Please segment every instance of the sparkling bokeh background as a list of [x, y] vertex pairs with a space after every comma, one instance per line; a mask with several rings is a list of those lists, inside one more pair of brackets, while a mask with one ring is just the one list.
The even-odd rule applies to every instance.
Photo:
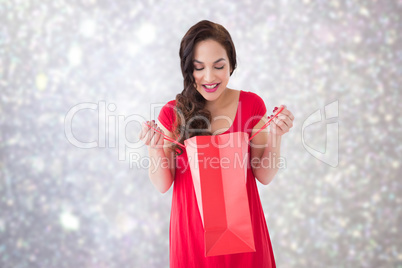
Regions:
[[[278, 267], [402, 267], [402, 185], [399, 175], [402, 160], [400, 96], [402, 80], [401, 1], [230, 1], [112, 1], [104, 0], [48, 1], [1, 0], [0, 9], [0, 268], [42, 267], [86, 267], [90, 268], [131, 267], [168, 267], [168, 239], [171, 193], [161, 194], [152, 186], [147, 175], [147, 151], [137, 139], [141, 120], [155, 119], [161, 106], [183, 89], [178, 53], [180, 40], [190, 26], [205, 18], [224, 25], [232, 35], [238, 54], [238, 67], [231, 79], [229, 87], [255, 92], [264, 98], [268, 110], [285, 103], [296, 117], [293, 129], [283, 137], [282, 153], [287, 165], [268, 186], [258, 185]], [[312, 147], [325, 152], [326, 120], [312, 125], [302, 131], [303, 122], [316, 111], [338, 100], [339, 147], [338, 164], [333, 167], [312, 156], [302, 144], [302, 139]]]

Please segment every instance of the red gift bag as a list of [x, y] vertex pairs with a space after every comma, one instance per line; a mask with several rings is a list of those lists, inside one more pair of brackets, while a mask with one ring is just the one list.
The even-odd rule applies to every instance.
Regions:
[[250, 252], [255, 252], [254, 238], [249, 207], [246, 184], [249, 161], [248, 148], [248, 142], [271, 122], [285, 107], [281, 106], [273, 117], [269, 119], [267, 123], [252, 136], [248, 139], [248, 134], [244, 132], [239, 132], [208, 136], [195, 136], [184, 141], [185, 145], [181, 144], [165, 135], [164, 138], [181, 146], [186, 150], [193, 181], [198, 207], [204, 227], [205, 256], [211, 256]]
[[208, 256], [230, 254], [255, 251], [254, 240], [246, 186], [248, 161], [248, 134], [243, 132], [238, 132], [212, 136], [195, 136], [184, 141], [191, 172], [198, 205], [205, 232], [204, 236], [205, 240], [205, 255]]

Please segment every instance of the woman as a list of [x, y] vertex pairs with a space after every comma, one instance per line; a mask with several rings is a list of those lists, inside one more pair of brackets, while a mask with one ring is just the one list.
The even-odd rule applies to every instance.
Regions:
[[271, 182], [278, 170], [278, 166], [267, 166], [267, 163], [277, 163], [280, 156], [281, 136], [293, 126], [294, 115], [286, 108], [271, 122], [270, 131], [261, 131], [253, 138], [248, 150], [251, 154], [252, 164], [247, 172], [247, 190], [256, 251], [254, 252], [205, 257], [204, 232], [194, 190], [186, 153], [176, 144], [164, 139], [161, 133], [183, 144], [185, 139], [198, 135], [214, 135], [232, 132], [246, 132], [251, 135], [261, 128], [268, 119], [264, 102], [259, 96], [254, 93], [227, 88], [229, 79], [236, 67], [236, 52], [230, 35], [225, 28], [218, 24], [204, 20], [191, 27], [182, 40], [180, 50], [181, 68], [184, 79], [184, 90], [162, 108], [158, 118], [160, 125], [152, 121], [144, 124], [139, 137], [148, 147], [151, 165], [149, 171], [150, 180], [160, 192], [165, 193], [174, 184], [170, 228], [170, 267], [276, 267], [270, 239], [258, 192], [255, 178], [266, 186]]

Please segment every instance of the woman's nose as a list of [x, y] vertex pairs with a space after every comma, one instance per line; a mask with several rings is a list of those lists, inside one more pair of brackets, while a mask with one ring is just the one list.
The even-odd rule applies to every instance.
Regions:
[[206, 68], [205, 77], [204, 75], [204, 80], [207, 82], [213, 82], [214, 80], [214, 73], [212, 69], [208, 68]]

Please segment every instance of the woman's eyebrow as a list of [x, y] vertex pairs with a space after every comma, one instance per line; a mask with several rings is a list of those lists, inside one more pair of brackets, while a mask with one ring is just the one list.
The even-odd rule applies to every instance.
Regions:
[[[221, 58], [217, 60], [214, 62], [214, 64], [219, 62], [223, 60], [224, 61], [226, 60], [223, 58]], [[195, 59], [192, 61], [198, 63], [202, 64], [204, 63]]]

